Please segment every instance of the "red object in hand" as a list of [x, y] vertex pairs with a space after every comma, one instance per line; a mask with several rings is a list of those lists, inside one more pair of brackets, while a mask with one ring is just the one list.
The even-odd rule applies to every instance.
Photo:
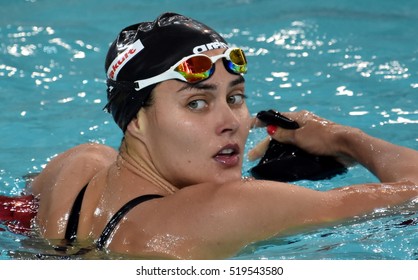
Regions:
[[268, 125], [267, 128], [267, 132], [270, 136], [274, 135], [277, 130], [278, 127], [275, 125]]

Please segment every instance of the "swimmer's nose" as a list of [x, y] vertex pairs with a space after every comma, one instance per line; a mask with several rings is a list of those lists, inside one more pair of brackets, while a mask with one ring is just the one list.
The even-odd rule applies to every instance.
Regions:
[[219, 121], [216, 131], [217, 135], [221, 135], [226, 133], [230, 133], [232, 134], [236, 132], [240, 126], [240, 120], [237, 114], [236, 110], [235, 110], [228, 106], [223, 106], [222, 110], [219, 111], [218, 119]]

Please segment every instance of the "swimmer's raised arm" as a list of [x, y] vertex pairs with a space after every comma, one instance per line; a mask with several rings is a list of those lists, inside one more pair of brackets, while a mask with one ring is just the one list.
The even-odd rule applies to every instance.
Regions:
[[[227, 183], [221, 186], [212, 184], [204, 184], [183, 189], [172, 196], [168, 196], [150, 204], [146, 210], [142, 209], [140, 213], [145, 216], [150, 210], [153, 216], [152, 223], [147, 225], [146, 232], [151, 236], [164, 237], [168, 240], [150, 240], [146, 243], [156, 245], [148, 248], [153, 254], [161, 253], [180, 258], [187, 259], [223, 258], [232, 256], [244, 246], [261, 240], [308, 230], [317, 227], [330, 225], [371, 212], [375, 209], [397, 205], [408, 201], [418, 195], [418, 189], [415, 185], [408, 183], [373, 184], [352, 186], [322, 192], [284, 183], [270, 181], [252, 180], [245, 180]], [[124, 236], [116, 234], [114, 238], [123, 240]], [[177, 240], [174, 247], [172, 240]], [[114, 242], [115, 245], [123, 242]], [[161, 220], [167, 221], [161, 224]]]
[[[273, 138], [280, 142], [289, 143], [296, 145], [312, 153], [320, 155], [339, 156], [349, 157], [361, 164], [378, 177], [381, 182], [395, 182], [408, 180], [418, 185], [418, 152], [412, 149], [396, 145], [380, 139], [371, 136], [356, 128], [340, 125], [319, 117], [309, 112], [303, 111], [299, 112], [285, 113], [286, 116], [298, 122], [300, 126], [300, 129], [292, 130], [279, 128], [275, 129], [270, 129]], [[267, 142], [266, 140], [253, 150], [249, 155], [254, 158], [258, 157], [265, 151]]]

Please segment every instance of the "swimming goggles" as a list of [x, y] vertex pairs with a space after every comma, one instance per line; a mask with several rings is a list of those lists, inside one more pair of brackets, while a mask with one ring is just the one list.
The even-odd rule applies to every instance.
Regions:
[[135, 85], [135, 90], [138, 91], [146, 87], [166, 80], [177, 79], [189, 83], [196, 83], [208, 79], [214, 72], [214, 66], [216, 61], [222, 58], [227, 71], [233, 74], [245, 74], [247, 71], [247, 61], [243, 50], [239, 48], [228, 48], [223, 54], [210, 57], [204, 54], [195, 54], [185, 57], [166, 71], [156, 76], [141, 80], [134, 81]]

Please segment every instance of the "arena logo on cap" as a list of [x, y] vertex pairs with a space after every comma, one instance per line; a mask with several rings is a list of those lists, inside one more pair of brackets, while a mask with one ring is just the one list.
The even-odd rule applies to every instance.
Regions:
[[204, 52], [210, 50], [221, 48], [228, 48], [228, 45], [225, 43], [217, 41], [216, 41], [214, 42], [213, 42], [197, 46], [193, 48], [193, 53], [199, 53]]
[[107, 74], [108, 78], [113, 79], [111, 80], [116, 80], [118, 74], [125, 64], [144, 48], [144, 47], [142, 43], [139, 39], [136, 41], [125, 50], [113, 60], [108, 69]]

